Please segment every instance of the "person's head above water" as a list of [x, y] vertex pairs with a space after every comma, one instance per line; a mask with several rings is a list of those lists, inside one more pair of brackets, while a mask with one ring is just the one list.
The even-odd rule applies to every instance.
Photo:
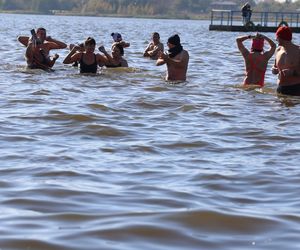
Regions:
[[122, 41], [122, 37], [121, 34], [116, 32], [117, 33], [111, 33], [112, 39], [113, 37], [114, 42], [118, 42]]
[[253, 37], [252, 42], [251, 51], [256, 52], [262, 52], [264, 47], [264, 39], [261, 37], [258, 36], [254, 38]]
[[84, 50], [87, 52], [94, 52], [96, 44], [96, 42], [94, 38], [90, 37], [88, 37], [84, 42]]
[[84, 42], [84, 46], [95, 46], [96, 44], [96, 42], [94, 38], [90, 37], [88, 37]]
[[276, 33], [276, 37], [277, 39], [279, 38], [286, 41], [291, 41], [292, 39], [292, 32], [290, 28], [286, 26], [281, 26], [277, 29]]
[[168, 38], [168, 43], [176, 46], [182, 45], [180, 43], [180, 36], [179, 38], [178, 34], [176, 34]]
[[42, 44], [45, 40], [47, 36], [46, 31], [46, 29], [42, 27], [39, 27], [36, 31], [37, 38], [41, 41]]

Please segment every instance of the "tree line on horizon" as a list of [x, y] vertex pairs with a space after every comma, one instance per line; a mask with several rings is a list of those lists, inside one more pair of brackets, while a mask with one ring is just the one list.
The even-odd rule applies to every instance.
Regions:
[[[211, 3], [216, 2], [224, 2], [221, 0], [144, 0], [0, 0], [0, 10], [5, 11], [14, 11], [32, 13], [40, 13], [49, 14], [55, 11], [79, 13], [83, 15], [113, 15], [148, 16], [180, 16], [187, 17], [203, 13], [208, 13], [211, 8]], [[248, 0], [254, 11], [289, 11], [294, 12], [298, 9], [300, 9], [300, 0], [292, 2], [288, 0], [283, 3], [272, 0], [263, 0], [256, 2], [253, 0]], [[238, 8], [244, 3], [239, 0], [230, 0], [237, 4]]]

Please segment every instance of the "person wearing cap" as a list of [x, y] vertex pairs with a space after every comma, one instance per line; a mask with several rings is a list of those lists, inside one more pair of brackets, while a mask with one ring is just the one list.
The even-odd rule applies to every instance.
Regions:
[[278, 79], [277, 84], [278, 82], [277, 92], [281, 94], [289, 95], [300, 96], [300, 47], [296, 45], [292, 42], [292, 32], [290, 28], [286, 26], [282, 26], [277, 29], [276, 34], [276, 39], [278, 42], [278, 47], [276, 50], [274, 67], [272, 69], [272, 73], [278, 75]]
[[122, 48], [125, 48], [130, 47], [130, 43], [124, 41], [121, 34], [117, 32], [113, 33], [111, 33], [111, 35], [113, 39], [114, 43], [112, 44], [117, 43], [118, 43], [124, 47]]
[[156, 65], [159, 66], [165, 64], [166, 64], [167, 68], [167, 72], [166, 79], [168, 81], [185, 81], [188, 67], [189, 59], [189, 53], [185, 50], [183, 48], [180, 41], [180, 37], [176, 34], [168, 38], [167, 46], [169, 47], [168, 54], [164, 54], [161, 50], [158, 55], [158, 60], [156, 61]]
[[[251, 35], [247, 35], [239, 37], [236, 40], [238, 48], [244, 58], [246, 71], [244, 81], [244, 85], [257, 85], [263, 88], [264, 84], [264, 80], [265, 74], [269, 59], [273, 56], [276, 48], [276, 45], [271, 39], [264, 35], [257, 33], [255, 36]], [[244, 46], [243, 42], [250, 39], [252, 40], [251, 50], [250, 51]], [[264, 51], [264, 41], [268, 42], [270, 47], [268, 51]]]
[[146, 57], [148, 57], [153, 60], [157, 60], [158, 58], [158, 52], [161, 51], [163, 52], [164, 50], [164, 46], [160, 41], [160, 37], [159, 33], [155, 32], [152, 35], [152, 40], [148, 45], [144, 52], [143, 56]]

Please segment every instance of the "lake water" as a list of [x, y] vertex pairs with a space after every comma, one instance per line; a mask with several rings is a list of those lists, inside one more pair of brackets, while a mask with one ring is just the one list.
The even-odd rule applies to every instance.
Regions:
[[[277, 78], [269, 71], [274, 58], [270, 62], [266, 77], [266, 87], [262, 90], [245, 90], [240, 87], [244, 72], [243, 60], [236, 47], [235, 38], [242, 33], [208, 32], [208, 21], [131, 19], [29, 15], [1, 15], [0, 36], [1, 131], [0, 182], [0, 250], [24, 249], [37, 250], [175, 250], [200, 250], [300, 249], [300, 99], [278, 97], [275, 92]], [[61, 64], [68, 50], [54, 51], [61, 54], [52, 73], [26, 69], [23, 56], [26, 49], [16, 41], [18, 35], [30, 35], [30, 29], [44, 26], [50, 35], [69, 44], [82, 41], [89, 36], [95, 37], [96, 41], [110, 48], [112, 32], [120, 32], [132, 46], [124, 51], [130, 68], [103, 70], [96, 76], [81, 76], [72, 66]], [[164, 44], [170, 35], [179, 33], [184, 47], [190, 52], [190, 60], [187, 83], [178, 85], [169, 84], [164, 81], [165, 66], [156, 67], [155, 62], [141, 57], [153, 31], [158, 31]], [[295, 33], [294, 41], [299, 44], [299, 35]]]

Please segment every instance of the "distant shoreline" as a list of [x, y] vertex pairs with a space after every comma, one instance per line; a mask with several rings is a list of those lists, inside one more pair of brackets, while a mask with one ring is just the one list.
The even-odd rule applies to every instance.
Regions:
[[64, 16], [80, 16], [101, 17], [105, 17], [126, 18], [135, 18], [156, 19], [171, 19], [192, 20], [210, 20], [210, 13], [204, 13], [196, 15], [182, 14], [181, 14], [174, 16], [166, 16], [162, 15], [160, 16], [156, 15], [156, 16], [134, 15], [130, 15], [108, 14], [101, 14], [89, 13], [85, 13], [66, 11], [58, 11], [46, 13], [27, 11], [22, 11], [18, 10], [12, 11], [6, 11], [0, 10], [1, 15], [2, 14], [18, 14], [39, 15], [43, 15]]

